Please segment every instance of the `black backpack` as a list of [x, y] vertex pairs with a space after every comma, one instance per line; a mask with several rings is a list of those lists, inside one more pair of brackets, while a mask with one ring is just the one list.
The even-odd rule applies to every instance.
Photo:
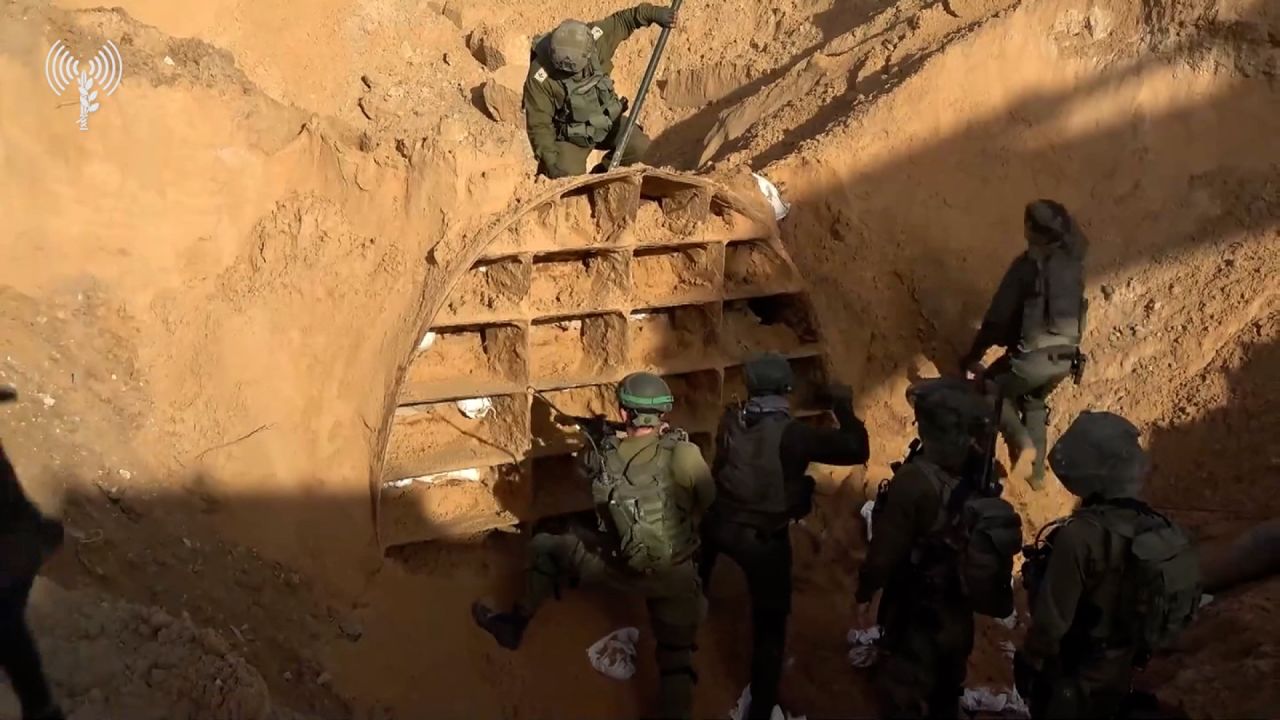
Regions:
[[717, 489], [716, 504], [718, 513], [727, 519], [767, 530], [773, 530], [783, 526], [811, 502], [812, 486], [788, 488], [784, 475], [780, 453], [782, 435], [792, 420], [788, 414], [780, 412], [754, 414], [749, 417], [739, 408], [730, 408], [722, 418], [717, 440], [714, 474]]
[[1012, 505], [1000, 497], [967, 490], [963, 496], [958, 495], [960, 479], [920, 457], [910, 461], [917, 464], [930, 478], [938, 489], [941, 499], [939, 515], [925, 543], [946, 547], [957, 566], [961, 590], [975, 613], [997, 618], [1007, 618], [1014, 611], [1013, 580], [1013, 560], [1022, 548], [1022, 520]]

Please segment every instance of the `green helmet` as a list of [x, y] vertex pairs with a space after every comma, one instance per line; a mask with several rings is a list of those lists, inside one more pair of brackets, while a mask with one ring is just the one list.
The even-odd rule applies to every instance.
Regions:
[[595, 50], [595, 40], [590, 29], [586, 24], [576, 20], [568, 20], [561, 23], [550, 35], [548, 44], [551, 64], [558, 71], [575, 75], [586, 68]]
[[661, 422], [661, 416], [671, 411], [674, 406], [674, 397], [668, 384], [659, 376], [646, 372], [638, 372], [627, 375], [619, 384], [617, 390], [617, 397], [620, 406], [632, 412], [632, 425], [647, 426], [658, 426]]
[[754, 355], [745, 362], [744, 369], [745, 381], [749, 395], [753, 396], [775, 394], [786, 394], [792, 391], [794, 380], [794, 376], [788, 361], [783, 355], [773, 352], [767, 352]]
[[1048, 456], [1049, 465], [1067, 490], [1078, 497], [1085, 498], [1096, 495], [1106, 498], [1135, 497], [1141, 489], [1142, 481], [1150, 467], [1149, 457], [1139, 444], [1140, 431], [1128, 420], [1114, 413], [1086, 411], [1078, 416], [1055, 444]]

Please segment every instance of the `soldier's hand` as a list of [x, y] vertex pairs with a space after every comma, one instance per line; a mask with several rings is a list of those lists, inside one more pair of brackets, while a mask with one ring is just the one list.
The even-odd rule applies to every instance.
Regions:
[[664, 28], [671, 29], [678, 27], [678, 17], [676, 12], [672, 9], [668, 7], [656, 8], [655, 15], [655, 23]]

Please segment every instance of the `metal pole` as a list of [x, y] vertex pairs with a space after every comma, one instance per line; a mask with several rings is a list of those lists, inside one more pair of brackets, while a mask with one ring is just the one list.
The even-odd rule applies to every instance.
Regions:
[[[671, 29], [663, 28], [660, 34], [642, 80], [637, 91], [635, 102], [631, 109], [619, 140], [615, 147], [608, 167], [609, 171], [615, 170], [619, 165], [630, 138], [665, 48]], [[677, 13], [683, 0], [673, 0], [670, 8]]]

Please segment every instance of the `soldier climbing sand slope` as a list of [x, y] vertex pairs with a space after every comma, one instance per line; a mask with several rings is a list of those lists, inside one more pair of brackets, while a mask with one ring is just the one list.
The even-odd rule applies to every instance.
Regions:
[[506, 649], [517, 649], [527, 625], [542, 603], [566, 585], [605, 585], [646, 599], [656, 643], [657, 662], [660, 674], [660, 718], [689, 718], [696, 676], [693, 666], [693, 649], [705, 604], [694, 560], [699, 545], [698, 524], [716, 494], [711, 474], [698, 446], [688, 441], [685, 431], [669, 427], [663, 417], [674, 408], [675, 399], [665, 381], [650, 373], [635, 373], [624, 378], [618, 389], [618, 402], [625, 421], [621, 429], [607, 425], [602, 418], [581, 421], [592, 447], [581, 454], [583, 474], [589, 479], [599, 522], [597, 532], [580, 530], [572, 534], [537, 534], [531, 539], [526, 594], [511, 612], [496, 613], [478, 602], [473, 608], [474, 620]]
[[873, 677], [882, 718], [957, 717], [968, 657], [973, 649], [974, 613], [1004, 618], [1013, 612], [1012, 565], [1021, 543], [1021, 518], [1000, 496], [1001, 484], [993, 478], [994, 410], [970, 382], [954, 378], [926, 380], [913, 387], [910, 393], [921, 440], [878, 493], [872, 516], [873, 537], [859, 576], [856, 597], [860, 625], [870, 626], [870, 603], [882, 589], [877, 618], [883, 630]]
[[746, 719], [769, 718], [777, 702], [792, 592], [790, 522], [806, 516], [812, 507], [813, 480], [805, 475], [810, 462], [844, 466], [864, 464], [870, 455], [866, 427], [853, 411], [851, 390], [846, 386], [834, 386], [827, 391], [840, 429], [817, 428], [792, 419], [788, 398], [794, 379], [787, 359], [771, 352], [751, 359], [744, 366], [749, 397], [743, 405], [727, 409], [719, 424], [714, 470], [717, 495], [703, 525], [703, 551], [700, 568], [704, 587], [708, 587], [717, 556], [724, 553], [743, 569], [752, 603], [753, 645], [751, 668], [751, 702]]
[[[0, 665], [7, 674], [20, 703], [23, 720], [61, 720], [63, 716], [53, 698], [44, 674], [40, 655], [24, 614], [33, 582], [44, 561], [63, 543], [63, 528], [60, 522], [45, 517], [26, 496], [4, 448], [0, 444]], [[0, 387], [0, 404], [14, 400], [17, 394], [10, 388]]]
[[[1065, 378], [1074, 373], [1079, 383], [1085, 360], [1079, 349], [1085, 326], [1084, 274], [1083, 263], [1088, 241], [1064, 206], [1052, 200], [1037, 200], [1025, 206], [1024, 227], [1028, 250], [1015, 259], [1003, 277], [970, 349], [961, 361], [961, 370], [983, 377], [999, 385], [1006, 402], [1000, 425], [1005, 437], [1016, 450], [1017, 460], [1013, 475], [1027, 479], [1033, 488], [1041, 489], [1045, 473], [1044, 457], [1047, 447], [1048, 397]], [[988, 348], [996, 345], [1003, 346], [1007, 353], [985, 370], [979, 365]]]
[[638, 29], [652, 25], [674, 28], [677, 14], [672, 9], [643, 3], [590, 24], [568, 19], [550, 33], [534, 40], [529, 73], [522, 91], [528, 136], [538, 163], [538, 173], [554, 178], [584, 174], [591, 150], [608, 150], [605, 163], [617, 152], [622, 152], [621, 164], [628, 165], [642, 161], [650, 142], [638, 127], [634, 128], [626, 148], [617, 148], [626, 120], [627, 100], [617, 93], [611, 75], [614, 55], [619, 45]]
[[1032, 610], [1031, 624], [1021, 649], [1015, 655], [1015, 681], [1034, 718], [1108, 718], [1128, 716], [1133, 670], [1144, 665], [1153, 652], [1165, 647], [1193, 619], [1201, 598], [1199, 563], [1195, 547], [1182, 529], [1137, 499], [1150, 463], [1138, 441], [1139, 431], [1123, 417], [1105, 412], [1084, 412], [1072, 424], [1050, 452], [1048, 462], [1065, 487], [1082, 501], [1077, 511], [1041, 530], [1042, 539], [1024, 551], [1023, 576]]

